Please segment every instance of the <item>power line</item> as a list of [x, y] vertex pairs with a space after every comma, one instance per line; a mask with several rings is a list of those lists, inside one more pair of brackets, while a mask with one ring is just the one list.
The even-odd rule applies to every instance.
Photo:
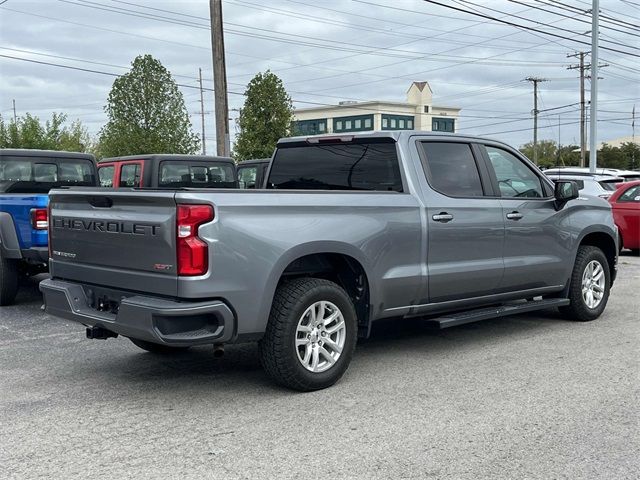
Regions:
[[[518, 28], [533, 31], [541, 34], [555, 37], [586, 45], [590, 45], [590, 43], [561, 35], [551, 32], [549, 32], [525, 25], [518, 24], [513, 22], [501, 19], [485, 14], [464, 9], [432, 0], [422, 0], [428, 3], [436, 5], [464, 13], [489, 19]], [[601, 49], [615, 52], [631, 56], [640, 57], [640, 54], [635, 54], [610, 47], [602, 46]]]

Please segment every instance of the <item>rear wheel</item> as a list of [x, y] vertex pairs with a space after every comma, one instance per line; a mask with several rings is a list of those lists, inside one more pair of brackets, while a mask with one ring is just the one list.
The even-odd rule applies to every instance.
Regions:
[[0, 252], [0, 306], [5, 306], [13, 304], [17, 294], [19, 282], [18, 265], [18, 261], [14, 259], [6, 259]]
[[570, 305], [559, 309], [562, 315], [566, 318], [577, 321], [590, 321], [599, 317], [605, 309], [608, 300], [610, 287], [610, 273], [608, 261], [602, 250], [593, 246], [580, 246], [578, 252], [570, 281], [569, 294]]
[[152, 353], [159, 354], [172, 354], [184, 352], [190, 347], [177, 347], [159, 344], [138, 339], [130, 338], [130, 341], [135, 345], [142, 349]]
[[259, 344], [262, 364], [268, 375], [282, 386], [302, 391], [318, 390], [331, 386], [340, 379], [347, 369], [354, 351], [357, 338], [357, 321], [354, 307], [348, 295], [340, 286], [327, 280], [311, 278], [301, 278], [286, 283], [279, 287], [275, 295], [265, 335]]

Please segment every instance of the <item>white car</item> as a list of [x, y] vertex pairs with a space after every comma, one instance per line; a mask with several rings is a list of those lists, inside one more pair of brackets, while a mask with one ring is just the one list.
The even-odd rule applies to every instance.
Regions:
[[[609, 168], [597, 168], [594, 175], [613, 176], [623, 178], [625, 182], [636, 180], [640, 180], [640, 172], [631, 170], [625, 170]], [[555, 168], [551, 168], [544, 170], [544, 174], [561, 175], [580, 175], [584, 174], [591, 175], [589, 168], [583, 167], [559, 167]]]
[[604, 199], [608, 199], [616, 189], [619, 184], [625, 182], [625, 178], [606, 175], [594, 175], [581, 173], [575, 174], [571, 174], [563, 172], [562, 174], [550, 173], [550, 170], [557, 170], [555, 169], [544, 170], [545, 175], [555, 182], [559, 180], [570, 180], [575, 181], [581, 194], [596, 196]]

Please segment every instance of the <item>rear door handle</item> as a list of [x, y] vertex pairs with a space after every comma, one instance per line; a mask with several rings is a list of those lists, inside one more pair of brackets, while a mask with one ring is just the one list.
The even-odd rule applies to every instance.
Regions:
[[518, 220], [522, 218], [523, 218], [523, 214], [519, 213], [521, 212], [514, 211], [512, 212], [507, 214], [506, 217], [507, 219], [514, 220]]
[[454, 219], [453, 215], [449, 214], [446, 212], [442, 212], [439, 214], [435, 214], [432, 216], [432, 220], [445, 223], [450, 221]]

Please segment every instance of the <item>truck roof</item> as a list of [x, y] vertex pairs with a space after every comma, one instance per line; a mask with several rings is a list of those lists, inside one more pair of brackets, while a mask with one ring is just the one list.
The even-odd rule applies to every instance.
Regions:
[[272, 158], [263, 158], [259, 159], [254, 159], [246, 160], [238, 162], [238, 167], [243, 166], [250, 166], [255, 165], [266, 164], [270, 163], [271, 159]]
[[358, 138], [390, 138], [397, 142], [402, 138], [417, 135], [424, 137], [431, 137], [439, 139], [451, 138], [458, 139], [462, 139], [472, 141], [490, 141], [493, 143], [498, 143], [504, 145], [508, 145], [503, 142], [493, 139], [456, 133], [444, 132], [439, 132], [416, 130], [385, 130], [383, 131], [347, 132], [321, 134], [317, 135], [299, 136], [283, 138], [278, 141], [278, 145], [290, 143], [298, 143], [307, 141], [308, 139], [325, 138], [349, 137]]
[[28, 156], [39, 157], [62, 158], [79, 158], [95, 160], [94, 155], [89, 153], [73, 152], [36, 149], [0, 149], [0, 156]]
[[234, 164], [235, 163], [233, 159], [229, 157], [210, 156], [200, 155], [178, 154], [145, 154], [141, 155], [134, 155], [106, 158], [101, 159], [98, 163], [114, 162], [136, 160], [155, 160], [159, 161], [163, 160], [184, 161], [209, 161], [222, 162]]

